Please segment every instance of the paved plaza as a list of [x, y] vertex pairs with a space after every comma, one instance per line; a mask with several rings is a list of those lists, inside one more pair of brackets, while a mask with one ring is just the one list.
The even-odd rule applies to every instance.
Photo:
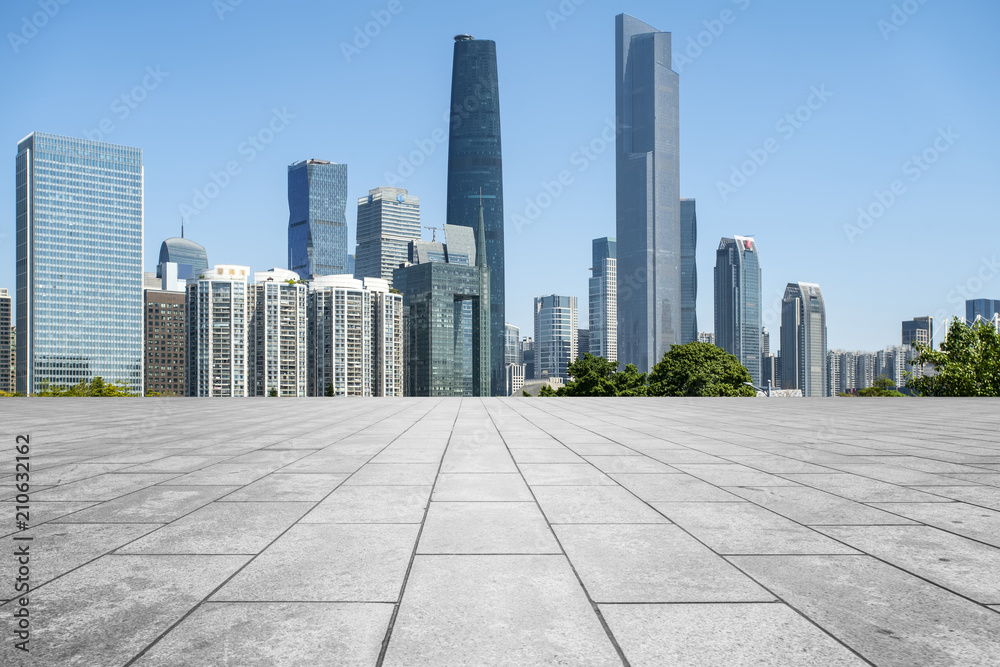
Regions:
[[[456, 665], [809, 666], [997, 666], [1000, 659], [1000, 402], [993, 400], [873, 399], [427, 399], [7, 399], [0, 403], [4, 459], [0, 465], [0, 514], [3, 639], [0, 664], [58, 666]], [[30, 544], [29, 654], [16, 650], [15, 549]], [[16, 434], [30, 435], [30, 528], [16, 532], [14, 442]]]

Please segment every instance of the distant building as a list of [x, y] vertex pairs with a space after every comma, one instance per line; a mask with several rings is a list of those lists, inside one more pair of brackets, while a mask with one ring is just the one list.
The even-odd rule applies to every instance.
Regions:
[[[187, 392], [187, 311], [185, 282], [177, 276], [181, 268], [174, 262], [165, 262], [160, 265], [160, 284], [158, 288], [144, 290], [144, 385], [146, 395], [175, 396], [185, 396]], [[189, 273], [190, 265], [183, 269]]]
[[712, 332], [699, 332], [697, 336], [697, 342], [706, 343], [710, 344], [715, 345], [715, 334]]
[[156, 273], [156, 278], [162, 278], [162, 264], [172, 263], [177, 265], [178, 277], [182, 280], [196, 279], [205, 273], [209, 267], [206, 248], [184, 237], [182, 228], [182, 236], [167, 239], [161, 244]]
[[578, 354], [577, 358], [582, 358], [590, 348], [590, 339], [591, 337], [589, 329], [578, 329], [578, 336], [577, 334], [578, 342], [577, 348], [578, 350]]
[[288, 194], [289, 216], [288, 239], [289, 268], [306, 280], [321, 275], [340, 275], [348, 272], [348, 231], [346, 213], [348, 186], [348, 165], [312, 159], [288, 166]]
[[680, 199], [681, 268], [682, 318], [682, 343], [688, 343], [696, 341], [698, 336], [697, 307], [697, 291], [698, 287], [696, 258], [697, 232], [696, 199]]
[[12, 299], [7, 289], [0, 289], [0, 391], [11, 393], [15, 390], [10, 381], [11, 353], [12, 341], [8, 333], [12, 328], [11, 321], [12, 315]]
[[910, 372], [914, 379], [924, 376], [926, 368], [922, 365], [914, 365], [910, 362], [918, 355], [914, 345], [933, 346], [934, 335], [933, 326], [933, 317], [925, 316], [902, 322], [901, 344], [906, 352], [906, 371]]
[[9, 386], [12, 393], [16, 388], [16, 326], [11, 326], [9, 338], [10, 342], [10, 354], [9, 377]]
[[523, 389], [525, 381], [525, 368], [524, 364], [516, 363], [506, 365], [507, 387], [507, 396], [513, 396], [520, 395]]
[[299, 275], [291, 271], [276, 268], [269, 271], [254, 273], [254, 284], [249, 287], [248, 358], [248, 392], [250, 396], [266, 397], [274, 390], [279, 397], [306, 397], [308, 366], [308, 335], [307, 286], [299, 282]]
[[520, 336], [520, 328], [509, 323], [505, 325], [505, 351], [504, 362], [505, 366], [509, 364], [518, 364], [522, 363]]
[[747, 368], [755, 385], [760, 386], [762, 376], [760, 367], [762, 355], [762, 302], [761, 271], [758, 250], [754, 239], [740, 236], [722, 239], [716, 253], [715, 280], [715, 337], [716, 345], [737, 357], [742, 365]]
[[368, 196], [358, 200], [356, 265], [350, 273], [358, 278], [371, 277], [387, 280], [391, 288], [393, 271], [408, 260], [408, 249], [410, 241], [418, 241], [421, 237], [419, 197], [409, 195], [408, 190], [390, 187], [380, 187], [369, 191]]
[[250, 269], [246, 266], [230, 265], [217, 265], [207, 271], [204, 277], [187, 283], [188, 367], [187, 375], [188, 397], [245, 397], [250, 395], [248, 360], [249, 280]]
[[826, 365], [826, 383], [825, 396], [836, 396], [843, 391], [841, 388], [841, 368], [840, 363], [841, 359], [839, 351], [832, 350], [827, 352]]
[[589, 325], [590, 337], [587, 347], [580, 346], [581, 354], [587, 352], [610, 361], [616, 361], [618, 352], [618, 330], [617, 313], [618, 309], [617, 288], [617, 244], [616, 239], [605, 237], [592, 241], [592, 257], [591, 276], [589, 280]]
[[15, 169], [17, 308], [17, 392], [31, 395], [46, 387], [70, 386], [101, 376], [105, 382], [120, 384], [133, 395], [143, 393], [143, 282], [142, 259], [143, 225], [143, 162], [142, 149], [36, 132], [18, 142]]
[[403, 395], [404, 342], [403, 319], [403, 298], [400, 294], [391, 292], [387, 281], [377, 278], [354, 279], [349, 276], [324, 276], [311, 281], [309, 299], [309, 374], [308, 392], [309, 396], [353, 396], [398, 397]]
[[525, 380], [527, 381], [535, 379], [535, 355], [533, 339], [530, 337], [525, 337], [521, 343], [521, 360], [525, 367]]
[[827, 387], [826, 377], [827, 333], [825, 305], [820, 285], [799, 282], [787, 284], [782, 303], [781, 344], [781, 356], [782, 360], [781, 375], [783, 389], [800, 389], [805, 397], [824, 397]]
[[558, 378], [569, 379], [568, 366], [578, 357], [577, 297], [551, 295], [534, 298], [534, 327], [535, 373], [538, 378]]
[[966, 300], [966, 319], [967, 323], [972, 324], [979, 318], [989, 321], [1000, 315], [1000, 299], [995, 300], [991, 299]]
[[762, 382], [761, 387], [768, 387], [769, 385], [773, 388], [781, 388], [780, 367], [780, 358], [774, 355], [767, 354], [762, 360]]

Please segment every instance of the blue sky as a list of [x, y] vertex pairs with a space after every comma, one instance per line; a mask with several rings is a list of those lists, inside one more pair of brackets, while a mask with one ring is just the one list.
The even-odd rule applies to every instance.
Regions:
[[[17, 141], [34, 130], [94, 138], [143, 148], [145, 168], [145, 265], [153, 270], [160, 241], [178, 233], [182, 205], [207, 204], [188, 220], [187, 235], [206, 246], [212, 263], [245, 263], [257, 270], [286, 265], [286, 165], [310, 157], [349, 163], [351, 199], [381, 185], [407, 161], [403, 186], [421, 198], [423, 225], [440, 227], [445, 213], [447, 145], [435, 141], [447, 127], [453, 35], [466, 32], [498, 42], [505, 169], [507, 319], [530, 335], [533, 296], [553, 293], [579, 296], [584, 327], [591, 239], [615, 234], [614, 146], [602, 150], [604, 128], [614, 117], [614, 15], [625, 11], [673, 35], [675, 67], [681, 74], [682, 195], [698, 199], [699, 330], [713, 330], [713, 256], [720, 236], [755, 235], [761, 252], [765, 325], [777, 336], [780, 295], [787, 281], [818, 282], [826, 294], [830, 348], [873, 349], [900, 342], [900, 320], [920, 315], [960, 314], [965, 297], [1000, 298], [996, 193], [1000, 94], [1000, 5], [991, 0], [844, 0], [820, 3], [754, 0], [604, 2], [600, 0], [468, 2], [406, 0], [335, 3], [314, 0], [184, 0], [164, 1], [6, 0], [0, 9], [0, 74], [5, 102], [0, 109], [0, 139], [9, 149], [0, 163], [0, 285], [14, 289], [14, 158]], [[529, 207], [564, 170], [572, 171], [572, 183], [537, 212]], [[232, 161], [237, 172], [207, 203], [194, 201]], [[356, 208], [347, 206], [353, 244]], [[376, 37], [354, 40], [366, 27]], [[252, 147], [250, 136], [271, 140]]]

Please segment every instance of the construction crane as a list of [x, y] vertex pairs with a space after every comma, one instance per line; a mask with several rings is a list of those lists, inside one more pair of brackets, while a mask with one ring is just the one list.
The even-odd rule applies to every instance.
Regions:
[[445, 232], [444, 228], [439, 228], [428, 226], [424, 226], [423, 228], [425, 229], [432, 230], [432, 242], [436, 242], [436, 231], [441, 230], [439, 231]]

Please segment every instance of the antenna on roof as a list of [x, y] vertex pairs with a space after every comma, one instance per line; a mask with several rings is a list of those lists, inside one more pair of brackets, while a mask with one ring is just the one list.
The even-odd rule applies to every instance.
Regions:
[[183, 240], [184, 236], [184, 218], [182, 215], [181, 224], [181, 237]]

